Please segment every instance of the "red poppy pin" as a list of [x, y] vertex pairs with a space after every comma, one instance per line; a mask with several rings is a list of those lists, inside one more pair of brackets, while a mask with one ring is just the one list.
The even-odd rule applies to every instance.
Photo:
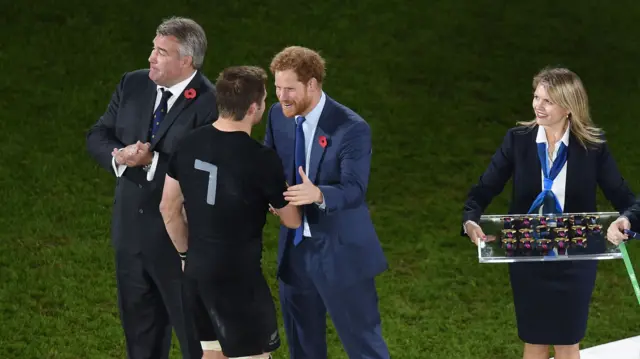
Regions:
[[185, 89], [184, 96], [187, 99], [192, 99], [196, 97], [196, 93], [195, 89], [191, 88], [190, 88], [186, 90]]
[[319, 139], [319, 144], [320, 144], [322, 148], [326, 148], [327, 144], [328, 144], [327, 139], [325, 136], [320, 136]]

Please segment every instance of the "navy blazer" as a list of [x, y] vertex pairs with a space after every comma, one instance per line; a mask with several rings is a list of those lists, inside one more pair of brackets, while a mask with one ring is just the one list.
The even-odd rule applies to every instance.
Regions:
[[638, 198], [634, 204], [623, 213], [623, 215], [627, 217], [629, 220], [631, 225], [631, 229], [636, 232], [640, 232], [640, 198]]
[[[535, 199], [542, 189], [541, 168], [538, 156], [536, 140], [538, 125], [531, 127], [518, 127], [510, 129], [505, 136], [502, 145], [494, 154], [488, 167], [475, 185], [471, 189], [464, 205], [463, 224], [469, 219], [478, 223], [483, 212], [494, 197], [500, 194], [508, 180], [513, 177], [512, 197], [509, 208], [509, 214], [526, 214]], [[567, 162], [566, 192], [563, 213], [596, 212], [596, 195], [598, 186], [617, 211], [622, 212], [634, 203], [634, 195], [619, 171], [606, 143], [595, 145], [588, 145], [586, 150], [571, 131], [570, 135]]]
[[[198, 71], [187, 87], [196, 90], [195, 98], [188, 99], [182, 94], [177, 94], [178, 98], [162, 122], [154, 139], [150, 140], [151, 150], [159, 153], [156, 170], [152, 181], [147, 181], [145, 172], [142, 167], [127, 168], [121, 177], [117, 178], [111, 227], [114, 246], [117, 250], [155, 252], [162, 249], [158, 244], [158, 238], [164, 238], [171, 244], [159, 209], [169, 158], [181, 139], [193, 129], [213, 123], [217, 118], [215, 89], [208, 79]], [[157, 94], [157, 85], [149, 78], [148, 69], [126, 73], [113, 94], [106, 111], [90, 129], [87, 134], [86, 143], [89, 154], [96, 160], [98, 164], [114, 176], [111, 151], [115, 148], [121, 148], [139, 141], [147, 143]]]
[[[370, 127], [358, 114], [327, 96], [312, 143], [308, 175], [309, 179], [320, 188], [324, 196], [326, 207], [324, 211], [314, 204], [304, 206], [303, 210], [309, 224], [316, 252], [307, 264], [312, 274], [324, 279], [328, 283], [346, 286], [367, 278], [372, 278], [387, 269], [387, 262], [373, 225], [365, 199], [369, 177], [372, 152]], [[265, 139], [265, 145], [274, 149], [281, 158], [287, 181], [291, 184], [295, 183], [294, 145], [295, 135], [295, 119], [285, 117], [280, 104], [276, 103], [269, 110]], [[279, 237], [278, 261], [280, 265], [286, 245], [292, 245], [290, 238], [294, 232], [281, 225]], [[326, 139], [325, 145], [321, 145], [321, 138]]]

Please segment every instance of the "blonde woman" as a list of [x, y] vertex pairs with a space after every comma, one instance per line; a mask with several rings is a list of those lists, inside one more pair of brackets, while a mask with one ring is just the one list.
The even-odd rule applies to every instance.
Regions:
[[[488, 240], [478, 224], [480, 217], [493, 198], [500, 194], [509, 178], [513, 179], [512, 197], [509, 210], [510, 214], [596, 212], [596, 187], [602, 188], [606, 197], [619, 212], [633, 205], [634, 195], [621, 175], [604, 139], [602, 131], [595, 127], [590, 117], [587, 94], [580, 78], [570, 70], [563, 68], [545, 68], [533, 78], [533, 108], [535, 119], [508, 130], [501, 146], [493, 156], [489, 166], [469, 192], [463, 215], [464, 233], [475, 243]], [[554, 345], [556, 359], [579, 358], [579, 343], [585, 334], [590, 302], [595, 281], [597, 261], [551, 261], [508, 264], [519, 336], [524, 342], [524, 359], [549, 359], [549, 346]]]

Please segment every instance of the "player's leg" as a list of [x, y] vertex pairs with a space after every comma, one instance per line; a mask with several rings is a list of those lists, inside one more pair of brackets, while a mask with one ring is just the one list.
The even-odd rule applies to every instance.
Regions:
[[198, 299], [199, 308], [195, 312], [195, 319], [198, 335], [203, 351], [203, 359], [228, 359], [223, 353], [220, 343], [217, 339], [217, 336], [213, 324], [204, 307], [199, 297]]
[[264, 344], [247, 341], [246, 338], [252, 336], [256, 329], [251, 317], [251, 313], [243, 313], [244, 308], [249, 307], [250, 297], [235, 281], [223, 281], [217, 280], [213, 277], [201, 272], [195, 273], [198, 292], [204, 310], [200, 311], [206, 314], [199, 317], [199, 337], [204, 350], [209, 358], [220, 358], [220, 353], [229, 358], [261, 354]]
[[269, 353], [265, 353], [260, 355], [250, 356], [234, 357], [228, 359], [270, 359], [272, 358], [270, 354]]
[[203, 351], [203, 355], [202, 359], [227, 359], [222, 352], [222, 350], [219, 341], [215, 340], [216, 341], [201, 341]]
[[214, 326], [207, 312], [199, 293], [197, 281], [194, 278], [193, 269], [187, 264], [187, 272], [185, 272], [184, 286], [185, 298], [188, 313], [190, 321], [202, 348], [202, 359], [227, 359], [223, 354]]

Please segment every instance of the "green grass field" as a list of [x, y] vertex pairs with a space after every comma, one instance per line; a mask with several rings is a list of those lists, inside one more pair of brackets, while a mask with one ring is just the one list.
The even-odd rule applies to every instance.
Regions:
[[[91, 160], [85, 150], [85, 131], [102, 114], [123, 72], [146, 66], [155, 28], [162, 18], [175, 14], [195, 18], [207, 31], [209, 46], [204, 71], [212, 80], [223, 67], [242, 64], [268, 66], [272, 56], [286, 45], [296, 44], [318, 49], [328, 62], [325, 90], [329, 95], [360, 113], [373, 127], [374, 152], [368, 198], [376, 227], [390, 262], [390, 270], [378, 279], [384, 333], [394, 358], [517, 358], [520, 354], [506, 265], [478, 265], [474, 246], [459, 234], [462, 204], [467, 191], [482, 172], [507, 129], [517, 121], [531, 119], [531, 77], [547, 64], [568, 66], [582, 77], [589, 93], [594, 120], [607, 131], [613, 155], [635, 191], [640, 191], [640, 149], [637, 143], [640, 47], [637, 41], [640, 2], [621, 0], [607, 4], [596, 0], [539, 1], [524, 5], [486, 0], [410, 1], [352, 0], [304, 3], [247, 0], [234, 2], [180, 0], [169, 2], [111, 0], [98, 2], [40, 0], [32, 5], [3, 2], [0, 23], [5, 36], [0, 47], [0, 153], [0, 199], [0, 358], [124, 358], [124, 340], [117, 312], [113, 257], [108, 237], [114, 178]], [[622, 261], [604, 261], [600, 266], [584, 347], [640, 334], [640, 312]], [[276, 219], [271, 218], [265, 232], [265, 268], [275, 292]], [[347, 358], [331, 325], [328, 338], [331, 358]], [[488, 207], [487, 213], [506, 212], [510, 187]], [[636, 270], [640, 272], [640, 243], [629, 248]], [[600, 211], [612, 208], [599, 193]], [[284, 345], [274, 357], [287, 358]], [[261, 140], [265, 125], [254, 133]], [[271, 86], [268, 100], [276, 100]], [[173, 357], [180, 357], [174, 344]]]

